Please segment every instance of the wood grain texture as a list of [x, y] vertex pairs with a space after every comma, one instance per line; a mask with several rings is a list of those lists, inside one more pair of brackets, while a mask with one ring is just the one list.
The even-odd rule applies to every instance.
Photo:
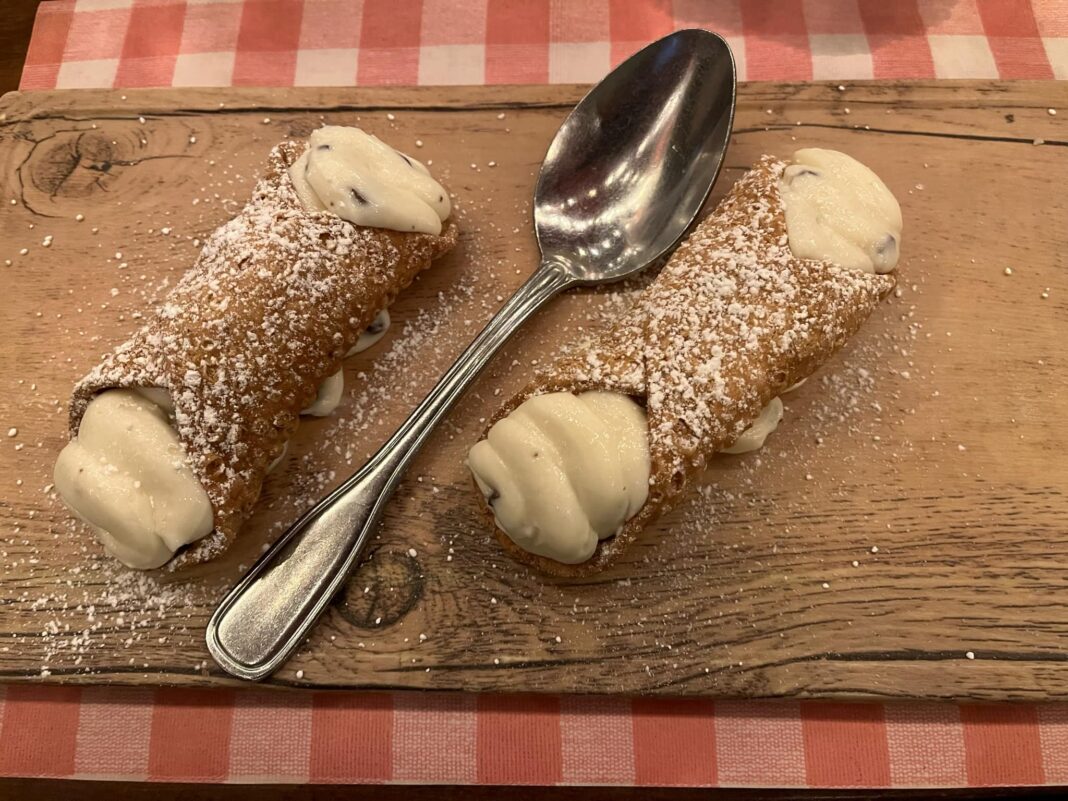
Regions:
[[[734, 140], [713, 203], [757, 156], [816, 145], [846, 150], [878, 171], [901, 200], [906, 222], [900, 293], [880, 308], [849, 348], [788, 399], [786, 419], [762, 453], [716, 461], [701, 492], [646, 534], [613, 571], [584, 581], [545, 580], [508, 561], [484, 528], [461, 460], [489, 414], [528, 379], [532, 365], [613, 309], [632, 286], [565, 296], [516, 336], [428, 445], [395, 498], [368, 559], [297, 656], [269, 684], [276, 686], [407, 688], [728, 696], [990, 699], [1068, 699], [1068, 497], [1068, 400], [1063, 341], [1068, 331], [1068, 135], [1068, 85], [939, 82], [830, 85], [751, 84], [741, 88]], [[6, 301], [0, 309], [0, 436], [0, 490], [0, 679], [210, 685], [230, 683], [209, 661], [201, 637], [214, 603], [280, 528], [354, 469], [397, 424], [536, 261], [528, 204], [543, 151], [581, 88], [181, 90], [8, 95], [0, 124], [0, 233]], [[69, 387], [193, 261], [199, 239], [240, 207], [270, 146], [283, 137], [305, 135], [322, 120], [366, 127], [424, 159], [456, 195], [462, 243], [394, 306], [396, 324], [383, 345], [348, 362], [346, 402], [334, 418], [302, 425], [284, 469], [269, 479], [259, 511], [226, 558], [178, 577], [130, 575], [113, 566], [45, 488], [64, 435]]]

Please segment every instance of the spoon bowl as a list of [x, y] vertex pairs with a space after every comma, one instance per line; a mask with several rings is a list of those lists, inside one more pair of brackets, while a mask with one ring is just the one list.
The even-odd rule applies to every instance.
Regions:
[[570, 276], [583, 284], [619, 280], [644, 268], [674, 245], [698, 213], [721, 169], [733, 120], [736, 83], [733, 58], [727, 43], [717, 34], [690, 28], [663, 38], [630, 57], [584, 97], [561, 126], [546, 155], [535, 191], [534, 223], [537, 237], [544, 259], [563, 265]]

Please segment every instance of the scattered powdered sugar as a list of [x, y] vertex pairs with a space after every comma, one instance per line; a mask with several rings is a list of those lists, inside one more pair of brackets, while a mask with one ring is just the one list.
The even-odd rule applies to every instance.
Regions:
[[[835, 362], [819, 371], [804, 388], [785, 396], [786, 418], [761, 451], [738, 457], [715, 457], [675, 514], [656, 529], [669, 532], [682, 550], [706, 551], [723, 538], [723, 548], [735, 551], [743, 578], [762, 576], [765, 581], [775, 581], [766, 568], [773, 560], [784, 565], [783, 585], [793, 586], [803, 575], [811, 580], [836, 563], [817, 555], [824, 536], [820, 531], [864, 530], [872, 513], [865, 503], [858, 503], [857, 484], [864, 486], [864, 497], [878, 496], [866, 484], [882, 470], [888, 478], [912, 457], [913, 442], [895, 432], [916, 411], [902, 404], [900, 382], [907, 379], [913, 345], [923, 337], [923, 325], [915, 319], [915, 306], [891, 303], [876, 311], [877, 316], [896, 322], [869, 325], [885, 329], [879, 335], [867, 330], [848, 344]], [[870, 530], [855, 542], [856, 552], [880, 556], [880, 546], [871, 544]], [[828, 581], [830, 591], [849, 586], [853, 577], [838, 574], [842, 581]], [[798, 478], [812, 480], [812, 492], [797, 492]], [[769, 585], [755, 588], [777, 597], [781, 590]], [[861, 559], [846, 560], [852, 571], [862, 570]], [[715, 533], [729, 524], [731, 537]], [[821, 467], [806, 473], [806, 466], [817, 464]], [[837, 548], [840, 541], [832, 537], [828, 540]], [[928, 378], [926, 371], [916, 377]]]
[[[267, 173], [240, 214], [209, 236], [194, 267], [182, 277], [162, 306], [141, 330], [111, 353], [77, 385], [70, 413], [73, 431], [93, 394], [110, 387], [143, 386], [166, 388], [175, 406], [175, 425], [194, 472], [207, 492], [215, 514], [215, 531], [178, 556], [171, 564], [210, 559], [228, 546], [257, 499], [267, 467], [277, 457], [323, 377], [335, 371], [341, 359], [381, 307], [454, 241], [454, 231], [435, 237], [356, 227], [332, 214], [306, 212], [286, 174], [300, 150], [290, 142], [272, 151]], [[270, 349], [285, 348], [285, 358], [271, 358]]]
[[[567, 632], [567, 637], [545, 635], [555, 644], [589, 641], [592, 636], [645, 636], [649, 675], [672, 673], [660, 655], [697, 656], [707, 640], [693, 640], [697, 613], [722, 617], [747, 592], [763, 588], [744, 583], [759, 573], [765, 554], [751, 550], [744, 534], [792, 514], [810, 512], [803, 499], [764, 493], [768, 477], [787, 470], [805, 472], [806, 455], [841, 430], [865, 433], [866, 443], [874, 426], [896, 411], [892, 386], [909, 371], [909, 340], [923, 335], [920, 324], [910, 319], [883, 338], [864, 335], [790, 400], [783, 431], [772, 436], [764, 452], [713, 460], [676, 512], [643, 543], [638, 559], [643, 580], [628, 574], [611, 582], [620, 588], [613, 596], [624, 610], [602, 608], [603, 590], [593, 587], [555, 586], [511, 563], [488, 537], [488, 531], [464, 517], [438, 533], [442, 541], [414, 542], [420, 560], [438, 560], [440, 569], [476, 575], [486, 591], [466, 600], [479, 613], [479, 640], [496, 644], [492, 663], [507, 661], [496, 629], [483, 614], [537, 615], [545, 632]], [[164, 637], [168, 648], [202, 655], [205, 617], [238, 572], [236, 564], [223, 577], [190, 577], [181, 581], [126, 570], [101, 554], [82, 529], [70, 522], [52, 535], [77, 553], [73, 568], [68, 561], [46, 573], [48, 539], [31, 541], [9, 532], [0, 543], [3, 565], [17, 563], [24, 598], [7, 608], [12, 614], [26, 615], [41, 632], [0, 638], [0, 646], [40, 655], [42, 674], [85, 669], [92, 654], [119, 654], [139, 669], [149, 657], [159, 670], [159, 650], [148, 646]], [[508, 294], [503, 281], [485, 279], [492, 270], [519, 271], [519, 263], [500, 263], [477, 243], [464, 243], [471, 258], [454, 285], [399, 319], [406, 321], [351, 385], [336, 418], [324, 422], [298, 463], [289, 465], [283, 496], [265, 498], [301, 510], [363, 462], [376, 443], [368, 438], [390, 430], [424, 394], [498, 304], [494, 298]], [[598, 333], [630, 310], [636, 293], [651, 275], [620, 290], [589, 296], [560, 329], [545, 335], [553, 341], [575, 343], [564, 349], [579, 354]], [[158, 302], [172, 288], [175, 278], [159, 273], [138, 283], [139, 246], [116, 240], [102, 252], [102, 259], [117, 251], [129, 262], [116, 282], [126, 307], [109, 306], [110, 311], [138, 319], [140, 304]], [[175, 274], [198, 245], [193, 238], [214, 227], [220, 208], [237, 208], [223, 185], [206, 189], [197, 208], [205, 213], [199, 228], [169, 226], [165, 246], [177, 255], [169, 269]], [[685, 613], [686, 594], [714, 574], [717, 554], [738, 574], [738, 588], [723, 588], [723, 600], [715, 609], [691, 610], [696, 619], [679, 628], [680, 603]], [[434, 504], [453, 520], [467, 486], [451, 486], [452, 475], [421, 491], [442, 494]], [[836, 557], [847, 566], [854, 555], [877, 562], [879, 533], [858, 542], [856, 554]], [[650, 587], [676, 589], [679, 602], [654, 606]], [[519, 351], [512, 366], [519, 380], [529, 371], [530, 357]], [[397, 554], [405, 553], [410, 541], [397, 531], [387, 534]], [[491, 415], [498, 403], [490, 398], [469, 404], [478, 414]], [[205, 377], [197, 370], [182, 371], [182, 381], [195, 388]], [[782, 532], [779, 549], [798, 548], [793, 530]], [[26, 489], [39, 493], [45, 478], [26, 473]], [[831, 482], [823, 470], [813, 469], [815, 487]], [[478, 435], [473, 427], [447, 427], [466, 438]], [[527, 225], [527, 209], [516, 209], [515, 223]], [[733, 537], [719, 537], [718, 527], [730, 525]], [[198, 658], [185, 666], [194, 671], [207, 665]], [[828, 573], [834, 595], [844, 585]], [[451, 638], [432, 636], [427, 649]], [[661, 540], [669, 535], [678, 542], [668, 549]], [[701, 551], [700, 559], [687, 560], [685, 553]], [[893, 304], [904, 320], [906, 304]], [[824, 572], [813, 571], [817, 590]], [[66, 516], [53, 506], [56, 520]]]
[[[208, 581], [166, 580], [154, 574], [129, 570], [87, 543], [82, 527], [70, 520], [52, 530], [51, 543], [62, 547], [68, 555], [63, 565], [52, 565], [44, 554], [49, 545], [10, 535], [0, 539], [0, 555], [5, 570], [20, 578], [9, 580], [13, 594], [5, 612], [8, 625], [0, 638], [0, 653], [18, 649], [21, 659], [40, 660], [40, 676], [85, 674], [100, 670], [99, 664], [109, 665], [105, 672], [126, 665], [141, 669], [193, 672], [204, 667], [198, 664], [161, 666], [154, 654], [159, 645], [166, 645], [176, 653], [203, 651], [203, 630], [209, 610], [219, 601], [229, 578]], [[64, 513], [50, 486], [45, 488], [58, 519]]]
[[806, 376], [844, 343], [893, 285], [893, 279], [795, 258], [788, 247], [779, 182], [786, 164], [767, 157], [737, 183], [715, 212], [691, 233], [639, 300], [635, 310], [593, 340], [589, 349], [555, 361], [498, 414], [506, 413], [528, 395], [549, 391], [611, 390], [632, 396], [645, 406], [649, 427], [651, 469], [649, 501], [615, 538], [603, 541], [593, 558], [580, 569], [598, 569], [614, 559], [690, 482], [716, 452], [731, 444], [770, 399]]

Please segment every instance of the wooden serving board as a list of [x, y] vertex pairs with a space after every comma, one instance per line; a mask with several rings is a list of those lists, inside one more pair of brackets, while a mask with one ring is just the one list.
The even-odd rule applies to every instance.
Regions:
[[[717, 459], [699, 492], [647, 534], [613, 571], [580, 582], [545, 579], [509, 561], [484, 529], [462, 460], [494, 408], [528, 379], [533, 365], [619, 307], [635, 286], [571, 293], [521, 331], [426, 447], [393, 502], [368, 560], [295, 658], [267, 684], [278, 686], [445, 689], [761, 697], [1068, 699], [1068, 387], [1064, 351], [1068, 325], [1068, 84], [942, 83], [752, 84], [741, 87], [735, 135], [713, 203], [759, 155], [816, 146], [844, 149], [877, 170], [902, 202], [906, 223], [899, 292], [880, 308], [852, 344], [788, 399], [784, 423], [761, 453]], [[357, 467], [398, 423], [536, 262], [529, 204], [541, 156], [581, 88], [540, 88], [91, 91], [7, 95], [0, 120], [0, 236], [4, 299], [0, 314], [0, 676], [3, 680], [201, 685], [233, 684], [206, 655], [202, 630], [218, 598], [290, 520]], [[347, 363], [345, 403], [333, 418], [303, 423], [283, 469], [270, 477], [257, 514], [227, 557], [180, 576], [130, 573], [108, 560], [50, 492], [51, 466], [65, 438], [71, 384], [129, 332], [193, 261], [199, 240], [241, 207], [272, 144], [305, 135], [322, 122], [360, 125], [422, 158], [454, 193], [463, 243], [397, 301], [391, 333], [379, 347]]]

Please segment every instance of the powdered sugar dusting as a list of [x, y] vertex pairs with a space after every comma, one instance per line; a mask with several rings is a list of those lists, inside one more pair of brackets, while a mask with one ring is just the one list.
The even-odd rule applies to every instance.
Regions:
[[295, 194], [287, 170], [300, 151], [297, 145], [288, 142], [272, 151], [266, 175], [241, 213], [209, 236], [194, 267], [184, 275], [153, 318], [129, 340], [110, 354], [77, 385], [71, 409], [71, 430], [74, 434], [86, 406], [96, 392], [116, 386], [161, 387], [169, 391], [175, 407], [175, 424], [193, 470], [208, 494], [215, 514], [215, 531], [175, 558], [171, 565], [210, 559], [228, 546], [258, 497], [264, 474], [296, 427], [300, 412], [314, 397], [320, 382], [333, 372], [374, 316], [434, 258], [455, 243], [455, 227], [439, 237], [357, 227], [326, 212], [307, 212]]
[[[793, 257], [788, 244], [779, 185], [786, 164], [767, 156], [738, 183], [716, 211], [692, 232], [641, 298], [634, 311], [602, 335], [587, 351], [560, 359], [498, 413], [499, 419], [532, 393], [599, 389], [626, 393], [645, 405], [650, 429], [651, 476], [649, 501], [615, 538], [603, 542], [593, 559], [576, 568], [582, 571], [598, 570], [625, 547], [648, 522], [669, 506], [713, 454], [732, 443], [772, 397], [806, 377], [841, 346], [893, 285], [893, 279]], [[545, 570], [568, 571], [547, 560], [536, 560]]]
[[[903, 297], [876, 310], [875, 320], [801, 390], [788, 396], [784, 422], [762, 453], [713, 459], [674, 512], [650, 528], [616, 569], [593, 581], [547, 581], [505, 558], [477, 517], [477, 499], [462, 465], [462, 450], [477, 437], [500, 402], [516, 392], [563, 341], [580, 353], [596, 326], [614, 323], [630, 302], [616, 291], [570, 293], [522, 331], [431, 441], [391, 505], [377, 554], [417, 547], [422, 598], [401, 622], [350, 626], [333, 611], [295, 664], [312, 684], [325, 680], [324, 660], [351, 665], [353, 680], [377, 681], [396, 674], [402, 639], [427, 632], [426, 659], [471, 667], [427, 673], [426, 686], [483, 686], [495, 680], [474, 669], [495, 659], [538, 682], [552, 682], [552, 660], [588, 659], [591, 667], [573, 675], [583, 691], [635, 690], [634, 667], [649, 675], [644, 687], [762, 689], [752, 643], [785, 636], [783, 658], [788, 660], [819, 636], [826, 626], [786, 629], [799, 604], [823, 604], [863, 584], [884, 583], [899, 551], [901, 504], [889, 513], [896, 529], [870, 525], [870, 483], [895, 470], [890, 450], [902, 454], [901, 475], [909, 474], [926, 453], [907, 415], [944, 417], [951, 425], [952, 381], [933, 383], [935, 370], [945, 370], [968, 327], [939, 317], [952, 291], [944, 281], [924, 295], [904, 284]], [[207, 669], [202, 630], [214, 603], [278, 530], [340, 480], [391, 431], [534, 263], [528, 197], [535, 178], [525, 143], [516, 142], [516, 154], [489, 150], [502, 166], [474, 174], [463, 154], [456, 158], [453, 183], [470, 215], [457, 220], [467, 234], [461, 253], [419, 280], [447, 287], [442, 297], [416, 288], [393, 307], [398, 325], [376, 350], [346, 363], [348, 394], [334, 419], [302, 422], [285, 467], [273, 474], [244, 535], [224, 557], [181, 574], [183, 581], [131, 574], [111, 562], [46, 489], [73, 371], [128, 333], [125, 323], [165, 296], [222, 216], [239, 211], [257, 167], [220, 161], [190, 185], [175, 180], [175, 206], [163, 201], [145, 213], [114, 193], [104, 202], [124, 213], [110, 220], [82, 199], [69, 211], [86, 212], [80, 231], [39, 225], [8, 251], [27, 244], [43, 264], [57, 255], [85, 264], [50, 296], [35, 295], [12, 313], [28, 333], [68, 347], [43, 355], [39, 372], [8, 383], [9, 411], [3, 428], [18, 427], [18, 437], [1, 440], [20, 486], [7, 486], [12, 505], [0, 535], [0, 570], [23, 600], [5, 605], [5, 666], [22, 670], [27, 662], [56, 677], [70, 671], [118, 667], [107, 679], [125, 681], [121, 669], [188, 683], [180, 674]], [[923, 286], [923, 246], [916, 244], [906, 275]], [[357, 576], [355, 593], [376, 592], [374, 569]], [[973, 442], [959, 455], [957, 434], [945, 447], [958, 462], [980, 452]], [[404, 344], [403, 321], [415, 332], [435, 330], [416, 347]], [[910, 225], [936, 191], [909, 198]], [[454, 609], [464, 614], [464, 626], [443, 628], [443, 614]], [[450, 139], [418, 127], [429, 151]], [[866, 619], [865, 633], [877, 634], [888, 617]], [[999, 262], [988, 267], [1001, 283], [1016, 282], [1021, 273], [1005, 279]], [[487, 141], [468, 131], [457, 147]], [[743, 138], [735, 153], [741, 161], [753, 152]], [[445, 171], [450, 160], [434, 152], [435, 171]], [[43, 234], [55, 232], [53, 247], [38, 250]], [[276, 136], [255, 118], [254, 136]], [[100, 623], [86, 641], [70, 636]], [[407, 591], [402, 581], [390, 581], [383, 590]], [[110, 597], [119, 601], [105, 619], [101, 613]], [[422, 668], [401, 680], [421, 684]], [[853, 579], [833, 574], [836, 564], [848, 569]], [[449, 287], [457, 277], [470, 296]], [[537, 641], [521, 634], [536, 625]]]

